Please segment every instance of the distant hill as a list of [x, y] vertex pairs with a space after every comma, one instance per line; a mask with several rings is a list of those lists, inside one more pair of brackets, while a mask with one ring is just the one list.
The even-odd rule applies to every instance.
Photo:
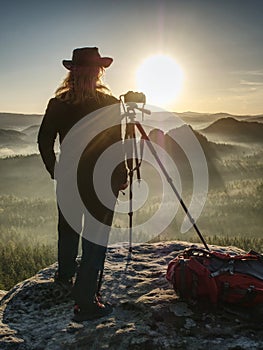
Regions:
[[37, 131], [39, 126], [36, 127], [31, 129], [31, 128], [21, 131], [14, 130], [8, 129], [0, 129], [0, 157], [19, 155], [24, 154], [22, 155], [30, 154], [38, 152], [37, 145]]
[[[218, 158], [216, 150], [218, 148], [222, 149], [219, 145], [213, 142], [208, 140], [207, 137], [202, 134], [198, 131], [193, 129], [190, 125], [184, 125], [177, 128], [170, 129], [165, 135], [161, 130], [156, 129], [152, 130], [149, 134], [149, 138], [153, 141], [166, 149], [173, 154], [177, 154], [176, 155], [177, 160], [184, 159], [185, 156], [182, 155], [183, 151], [176, 141], [183, 140], [189, 138], [189, 132], [192, 133], [199, 143], [208, 159], [214, 160]], [[226, 145], [225, 144], [224, 151], [229, 152], [233, 151], [233, 147]], [[188, 141], [191, 142], [191, 140]]]
[[29, 127], [28, 127], [23, 130], [23, 134], [24, 133], [28, 135], [31, 135], [37, 133], [39, 129], [39, 125], [33, 125]]
[[34, 114], [25, 114], [5, 113], [0, 113], [0, 129], [9, 129], [18, 130], [20, 131], [33, 125], [40, 125], [41, 122], [43, 117], [42, 115]]
[[39, 125], [33, 125], [29, 127], [28, 127], [24, 129], [23, 128], [23, 133], [27, 135], [27, 141], [29, 142], [36, 143], [37, 141], [37, 137], [39, 129]]
[[200, 130], [205, 136], [209, 137], [213, 136], [216, 140], [242, 142], [263, 142], [263, 124], [258, 122], [246, 121], [240, 121], [231, 117], [223, 118], [216, 121], [206, 128]]
[[38, 152], [37, 145], [37, 135], [42, 119], [42, 115], [32, 114], [33, 115], [10, 113], [0, 113], [0, 157], [12, 156], [17, 155], [23, 155], [30, 154]]
[[[222, 182], [220, 174], [220, 170], [218, 167], [218, 162], [221, 158], [223, 154], [224, 157], [235, 151], [231, 145], [218, 145], [215, 143], [209, 141], [206, 137], [187, 125], [180, 126], [182, 127], [175, 128], [164, 134], [162, 130], [156, 129], [152, 130], [149, 134], [150, 140], [162, 147], [174, 161], [182, 179], [189, 181], [192, 177], [192, 169], [186, 154], [179, 144], [180, 144], [180, 140], [187, 141], [188, 138], [191, 143], [191, 138], [189, 139], [191, 132], [193, 133], [200, 145], [204, 153], [208, 167], [211, 182], [218, 185], [222, 185]], [[197, 151], [193, 147], [192, 152]]]
[[6, 145], [14, 145], [18, 143], [21, 144], [21, 143], [24, 144], [25, 142], [24, 140], [26, 136], [26, 134], [22, 132], [14, 130], [4, 129], [0, 129], [0, 144], [1, 146]]
[[262, 114], [256, 115], [235, 115], [227, 113], [222, 112], [216, 113], [199, 113], [188, 111], [190, 112], [176, 113], [178, 117], [179, 117], [183, 120], [188, 124], [199, 130], [205, 129], [216, 121], [225, 118], [233, 118], [239, 121], [256, 122], [258, 122], [263, 123], [263, 116]]
[[246, 118], [247, 121], [249, 121], [263, 123], [263, 115], [257, 115], [255, 116], [251, 116]]

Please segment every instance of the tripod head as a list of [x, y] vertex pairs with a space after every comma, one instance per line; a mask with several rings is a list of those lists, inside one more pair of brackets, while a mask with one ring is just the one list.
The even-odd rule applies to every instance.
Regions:
[[133, 102], [129, 102], [125, 105], [127, 105], [127, 110], [128, 112], [131, 111], [137, 110], [142, 112], [143, 113], [150, 115], [151, 113], [151, 111], [149, 110], [138, 106], [137, 103]]
[[[142, 114], [142, 121], [145, 113], [146, 114], [150, 115], [151, 111], [149, 110], [144, 108], [146, 101], [146, 97], [143, 93], [139, 92], [136, 92], [130, 91], [123, 95], [120, 95], [120, 100], [122, 104], [124, 112], [124, 116], [129, 118], [132, 120], [134, 120], [136, 116], [136, 110], [141, 112]], [[142, 108], [138, 106], [138, 103], [142, 104]]]

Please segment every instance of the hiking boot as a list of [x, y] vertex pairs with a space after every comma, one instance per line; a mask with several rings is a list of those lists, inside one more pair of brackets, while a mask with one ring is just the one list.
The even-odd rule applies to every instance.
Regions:
[[66, 287], [70, 289], [72, 289], [73, 285], [73, 279], [72, 277], [67, 279], [65, 278], [61, 278], [59, 275], [58, 271], [56, 271], [54, 277], [54, 281], [55, 283], [64, 287]]
[[103, 305], [103, 301], [101, 293], [97, 292], [99, 293], [96, 293], [94, 301], [96, 302], [94, 303], [102, 303]]
[[[103, 307], [104, 304], [103, 303], [102, 298], [100, 293], [96, 294], [96, 295], [94, 299], [94, 303], [98, 305], [99, 307]], [[73, 310], [74, 314], [76, 314], [80, 312], [80, 308], [78, 304], [75, 304]], [[110, 305], [107, 303], [106, 303], [106, 304]]]
[[82, 308], [77, 305], [74, 306], [74, 314], [75, 314], [72, 319], [73, 321], [77, 322], [81, 322], [89, 320], [94, 320], [103, 317], [107, 316], [112, 313], [113, 309], [111, 305], [107, 303], [103, 304], [98, 302], [94, 303], [87, 307]]
[[58, 271], [56, 271], [54, 277], [54, 282], [56, 287], [58, 287], [54, 292], [58, 298], [68, 297], [71, 296], [72, 292], [73, 284], [73, 278], [66, 279], [59, 276]]

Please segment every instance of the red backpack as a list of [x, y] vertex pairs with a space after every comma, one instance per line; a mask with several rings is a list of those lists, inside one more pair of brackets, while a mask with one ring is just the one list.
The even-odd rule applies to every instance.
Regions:
[[252, 306], [263, 302], [263, 256], [253, 251], [243, 255], [233, 255], [221, 253], [213, 251], [208, 251], [201, 249], [191, 248], [185, 250], [169, 263], [166, 275], [167, 280], [172, 284], [174, 289], [182, 298], [195, 300], [208, 299], [215, 304], [221, 301], [229, 303], [233, 303], [245, 306]]

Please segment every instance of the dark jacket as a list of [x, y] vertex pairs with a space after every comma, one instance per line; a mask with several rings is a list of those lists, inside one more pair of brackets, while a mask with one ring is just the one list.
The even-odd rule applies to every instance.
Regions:
[[[67, 134], [74, 125], [84, 117], [100, 108], [119, 103], [117, 99], [112, 96], [107, 95], [98, 101], [93, 99], [84, 104], [74, 104], [63, 101], [57, 98], [53, 98], [49, 101], [38, 135], [38, 141], [40, 153], [47, 170], [50, 174], [53, 179], [56, 160], [54, 149], [54, 145], [57, 135], [61, 144]], [[79, 164], [78, 171], [79, 186], [92, 189], [92, 179], [94, 167], [101, 154], [110, 146], [116, 142], [121, 141], [121, 121], [119, 115], [119, 124], [112, 127], [96, 135], [87, 146], [81, 157]], [[112, 181], [115, 193], [117, 194], [117, 190], [119, 186], [127, 181], [127, 172], [124, 161], [114, 170], [112, 177]]]

